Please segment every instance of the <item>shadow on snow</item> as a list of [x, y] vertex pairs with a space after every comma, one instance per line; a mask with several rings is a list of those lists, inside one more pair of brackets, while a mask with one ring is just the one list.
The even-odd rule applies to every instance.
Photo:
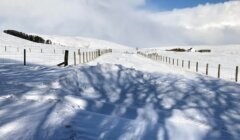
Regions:
[[[167, 140], [176, 137], [181, 134], [173, 134], [173, 130], [169, 123], [169, 119], [175, 115], [176, 111], [180, 111], [185, 117], [199, 124], [210, 128], [204, 135], [196, 139], [211, 140], [216, 139], [229, 140], [238, 139], [240, 136], [240, 85], [236, 83], [205, 77], [199, 75], [195, 78], [188, 78], [182, 75], [154, 73], [146, 73], [118, 65], [104, 64], [106, 65], [74, 67], [69, 67], [65, 69], [54, 67], [35, 66], [9, 65], [0, 66], [0, 96], [10, 95], [14, 96], [0, 102], [0, 109], [10, 108], [10, 110], [5, 111], [0, 120], [0, 127], [17, 119], [25, 117], [29, 118], [29, 123], [33, 123], [35, 130], [34, 129], [33, 139], [102, 139], [162, 139]], [[75, 113], [63, 119], [60, 124], [54, 127], [47, 125], [51, 115], [55, 114], [61, 118], [63, 114], [56, 111], [69, 107], [70, 104]], [[52, 93], [56, 98], [47, 101], [42, 104], [37, 102], [33, 99], [18, 103], [18, 98], [24, 97], [27, 93], [36, 95], [47, 96]], [[85, 102], [83, 106], [76, 104], [63, 102], [68, 99]], [[57, 87], [53, 83], [58, 83]], [[186, 129], [183, 124], [182, 129]], [[200, 118], [195, 116], [201, 116]]]

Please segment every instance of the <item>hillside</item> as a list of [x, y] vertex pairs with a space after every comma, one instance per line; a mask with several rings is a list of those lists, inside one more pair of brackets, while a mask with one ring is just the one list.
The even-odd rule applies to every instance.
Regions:
[[110, 42], [101, 40], [88, 38], [78, 37], [71, 37], [59, 36], [55, 36], [39, 35], [42, 36], [45, 40], [49, 39], [51, 40], [53, 44], [42, 44], [36, 43], [26, 40], [10, 35], [9, 35], [2, 32], [0, 34], [0, 46], [25, 47], [33, 47], [37, 46], [46, 47], [56, 47], [60, 48], [77, 49], [81, 48], [84, 49], [108, 49], [106, 48], [115, 49], [130, 49], [130, 47], [125, 46]]
[[[156, 48], [149, 48], [141, 49], [141, 51], [148, 53], [157, 53], [162, 56], [169, 57], [176, 60], [179, 59], [179, 64], [181, 64], [180, 61], [184, 60], [185, 62], [185, 70], [188, 70], [186, 66], [187, 66], [187, 61], [191, 61], [191, 63], [192, 67], [191, 67], [190, 71], [195, 71], [195, 66], [197, 61], [199, 64], [199, 72], [203, 74], [205, 74], [206, 68], [206, 64], [209, 64], [209, 75], [215, 77], [217, 76], [217, 73], [218, 65], [221, 64], [221, 77], [227, 80], [231, 80], [233, 81], [235, 76], [235, 72], [236, 66], [240, 66], [240, 45], [217, 45], [213, 46], [209, 45], [205, 45], [203, 46], [175, 46]], [[193, 48], [196, 50], [204, 49], [208, 49], [212, 51], [209, 53], [189, 52], [178, 52], [166, 51], [164, 50], [171, 49], [173, 48], [182, 48], [186, 49]]]

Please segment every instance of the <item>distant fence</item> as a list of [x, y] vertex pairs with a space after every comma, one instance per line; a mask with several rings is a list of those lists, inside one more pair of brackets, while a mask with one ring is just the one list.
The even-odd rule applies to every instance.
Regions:
[[[26, 48], [28, 47], [22, 48], [24, 47], [17, 48], [19, 47], [5, 46], [0, 46], [0, 65], [3, 64], [25, 64], [23, 65], [32, 64], [45, 65], [52, 66], [56, 66], [59, 64], [64, 62], [64, 65], [74, 65], [87, 63], [95, 59], [104, 54], [112, 52], [112, 50], [110, 49], [71, 49], [59, 48], [55, 48], [47, 47], [49, 48], [32, 47]], [[68, 52], [66, 55], [66, 51]]]
[[197, 61], [186, 60], [159, 55], [158, 53], [151, 53], [147, 54], [142, 52], [138, 52], [139, 55], [143, 56], [152, 60], [158, 61], [175, 67], [190, 71], [199, 73], [205, 75], [223, 79], [229, 80], [237, 82], [239, 81], [239, 66], [237, 66], [233, 69], [231, 70], [224, 68], [226, 69], [221, 68], [224, 67], [220, 64], [217, 64], [213, 66], [211, 66], [211, 68], [209, 63], [201, 63]]

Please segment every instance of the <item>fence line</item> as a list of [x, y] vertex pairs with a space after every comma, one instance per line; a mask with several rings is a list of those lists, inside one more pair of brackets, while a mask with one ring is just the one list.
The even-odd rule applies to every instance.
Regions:
[[[66, 61], [64, 59], [65, 55], [65, 49], [59, 48], [48, 48], [30, 47], [32, 48], [26, 47], [17, 47], [7, 46], [1, 47], [0, 45], [0, 64], [21, 64], [25, 65], [30, 64], [49, 65], [51, 66], [55, 65], [55, 66]], [[101, 56], [107, 53], [111, 53], [113, 49], [71, 49], [67, 51], [69, 51], [68, 58], [68, 65], [74, 65], [87, 63], [96, 59], [100, 56]]]
[[[239, 69], [237, 65], [235, 70], [233, 69], [230, 77], [228, 72], [232, 70], [226, 69], [225, 69], [226, 71], [224, 72], [221, 64], [216, 65], [216, 67], [215, 67], [212, 65], [211, 64], [212, 69], [209, 68], [209, 63], [201, 63], [197, 61], [196, 62], [188, 60], [186, 61], [187, 60], [173, 58], [166, 56], [159, 55], [158, 53], [153, 53], [147, 54], [142, 52], [138, 52], [136, 53], [147, 58], [166, 64], [187, 70], [188, 71], [190, 71], [202, 74], [202, 75], [211, 76], [227, 80], [231, 80], [237, 82], [238, 82], [239, 76]], [[212, 73], [210, 74], [209, 75], [209, 70]], [[203, 68], [205, 69], [200, 69]], [[186, 63], [186, 67], [185, 65]], [[214, 73], [215, 71], [215, 75]]]

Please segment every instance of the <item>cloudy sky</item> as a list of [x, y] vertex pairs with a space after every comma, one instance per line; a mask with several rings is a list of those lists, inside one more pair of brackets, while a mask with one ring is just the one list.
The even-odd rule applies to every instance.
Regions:
[[152, 47], [170, 45], [183, 45], [224, 44], [240, 44], [240, 1], [210, 0], [0, 0], [0, 29], [14, 29], [26, 32], [54, 35], [79, 36], [95, 38], [107, 40], [135, 47]]

